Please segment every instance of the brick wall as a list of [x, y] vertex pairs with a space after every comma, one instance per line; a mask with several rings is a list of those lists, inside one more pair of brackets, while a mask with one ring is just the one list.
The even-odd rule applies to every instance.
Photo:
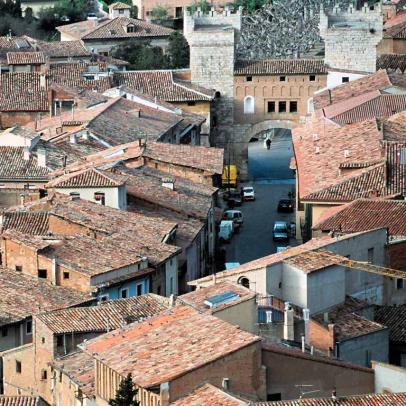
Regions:
[[327, 328], [310, 318], [309, 325], [309, 344], [314, 347], [327, 353], [329, 350], [333, 350], [335, 345], [334, 339], [334, 335], [332, 333], [332, 328]]
[[48, 114], [48, 112], [0, 112], [0, 128], [4, 129], [15, 126], [22, 126], [27, 124], [33, 121], [37, 118], [38, 114], [44, 116]]

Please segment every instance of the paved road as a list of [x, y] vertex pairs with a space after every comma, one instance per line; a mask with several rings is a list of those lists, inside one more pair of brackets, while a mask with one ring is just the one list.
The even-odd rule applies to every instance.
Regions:
[[[244, 216], [244, 223], [239, 234], [235, 235], [230, 244], [225, 244], [227, 262], [237, 262], [244, 263], [263, 256], [276, 252], [276, 246], [285, 244], [272, 242], [272, 229], [275, 221], [280, 220], [290, 222], [294, 220], [294, 214], [278, 213], [277, 208], [278, 201], [283, 198], [287, 198], [290, 191], [294, 191], [294, 185], [293, 172], [288, 168], [292, 154], [290, 130], [277, 130], [277, 134], [271, 146], [271, 150], [264, 149], [262, 140], [249, 145], [249, 175], [252, 181], [248, 183], [254, 186], [256, 194], [256, 202], [244, 202], [241, 208]], [[290, 245], [298, 244], [295, 240], [291, 240]]]

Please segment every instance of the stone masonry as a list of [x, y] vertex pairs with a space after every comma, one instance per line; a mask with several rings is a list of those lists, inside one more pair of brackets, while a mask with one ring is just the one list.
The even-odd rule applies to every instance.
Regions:
[[325, 63], [329, 68], [370, 73], [375, 72], [376, 66], [377, 45], [381, 40], [383, 36], [383, 18], [381, 5], [377, 4], [371, 9], [366, 3], [361, 10], [357, 10], [351, 4], [346, 11], [342, 11], [338, 4], [333, 8], [332, 12], [327, 12], [321, 8], [320, 15], [320, 34], [325, 42]]

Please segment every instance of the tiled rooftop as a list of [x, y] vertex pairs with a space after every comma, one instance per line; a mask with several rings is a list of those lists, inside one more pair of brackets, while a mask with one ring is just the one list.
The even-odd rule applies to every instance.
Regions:
[[124, 85], [130, 89], [133, 89], [165, 101], [170, 102], [199, 101], [205, 101], [210, 102], [213, 98], [213, 90], [204, 89], [192, 85], [187, 81], [177, 79], [175, 75], [176, 71], [164, 70], [156, 70], [154, 71], [141, 71], [119, 72], [114, 72], [114, 81], [117, 86]]
[[[144, 38], [165, 37], [170, 35], [173, 30], [168, 28], [141, 20], [125, 17], [118, 17], [113, 19], [105, 18], [94, 20], [87, 20], [75, 23], [57, 27], [57, 30], [62, 33], [66, 33], [77, 40], [96, 39], [105, 39], [109, 40], [116, 39]], [[134, 32], [127, 32], [127, 27], [130, 23], [135, 26]]]
[[87, 50], [81, 42], [82, 41], [53, 41], [49, 42], [36, 40], [37, 46], [44, 54], [50, 58], [56, 58], [89, 57], [91, 56], [91, 52]]
[[404, 73], [406, 69], [406, 54], [383, 54], [377, 57], [377, 62], [376, 66], [377, 70], [386, 69], [388, 72], [399, 71], [402, 73]]
[[335, 400], [331, 398], [321, 398], [301, 399], [285, 401], [256, 403], [255, 406], [338, 406], [336, 405], [345, 406], [404, 406], [406, 403], [406, 393], [392, 393], [390, 394], [370, 394], [346, 397], [340, 396]]
[[328, 211], [323, 215], [323, 220], [318, 222], [312, 229], [316, 230], [328, 231], [333, 230], [348, 233], [361, 231], [383, 227], [388, 227], [389, 235], [396, 236], [406, 236], [406, 201], [402, 200], [358, 199], [346, 205], [340, 206], [339, 209], [332, 213]]
[[[214, 313], [228, 307], [233, 306], [247, 300], [254, 298], [257, 295], [252, 291], [238, 284], [227, 281], [222, 281], [224, 282], [217, 283], [208, 287], [200, 288], [194, 291], [182, 295], [177, 298], [177, 303], [190, 306], [201, 312], [210, 312]], [[206, 300], [215, 296], [225, 293], [226, 292], [232, 292], [239, 296], [235, 298], [235, 299], [210, 309], [205, 303]]]
[[22, 396], [24, 395], [8, 396], [0, 395], [0, 406], [38, 406], [42, 403], [40, 403], [40, 398], [35, 396]]
[[285, 263], [290, 265], [298, 269], [307, 274], [316, 271], [335, 265], [339, 265], [342, 259], [347, 259], [332, 252], [318, 251], [308, 251], [299, 254], [293, 257], [284, 260]]
[[170, 403], [170, 406], [238, 406], [247, 405], [250, 404], [237, 398], [210, 384], [205, 384], [192, 392], [188, 395], [174, 402]]
[[95, 394], [95, 385], [94, 362], [93, 358], [81, 351], [77, 351], [66, 356], [54, 359], [51, 363], [52, 367], [68, 376], [71, 380], [77, 384], [84, 395], [88, 398], [93, 398]]
[[179, 376], [191, 370], [198, 368], [259, 341], [259, 337], [242, 331], [234, 326], [208, 314], [201, 314], [190, 307], [182, 306], [177, 306], [171, 309], [151, 318], [144, 322], [133, 324], [115, 332], [108, 333], [81, 345], [85, 352], [99, 360], [112, 369], [123, 375], [131, 373], [134, 381], [137, 385], [146, 388], [165, 382], [169, 382]]
[[237, 61], [234, 71], [234, 75], [240, 76], [249, 75], [278, 75], [282, 74], [287, 75], [297, 75], [320, 74], [327, 74], [327, 70], [324, 63], [323, 59], [269, 59], [267, 60], [251, 61], [245, 60]]
[[39, 235], [47, 235], [49, 231], [49, 212], [17, 212], [12, 212], [4, 213], [2, 217], [2, 231], [10, 229], [17, 231], [24, 234]]
[[397, 306], [380, 306], [376, 308], [375, 313], [375, 321], [384, 325], [388, 327], [390, 331], [390, 340], [395, 342], [404, 343], [406, 342], [406, 306], [405, 304]]
[[29, 276], [16, 271], [10, 271], [2, 268], [0, 274], [0, 324], [4, 324], [15, 323], [40, 312], [66, 308], [89, 302], [91, 298], [83, 293], [78, 292], [72, 289], [50, 285], [48, 282], [38, 278]]
[[21, 111], [48, 112], [49, 108], [48, 95], [46, 86], [41, 85], [40, 73], [2, 73], [0, 77], [0, 111], [9, 111], [7, 112]]
[[363, 308], [368, 306], [368, 303], [356, 299], [351, 297], [347, 297], [345, 303], [336, 306], [328, 311], [328, 316], [329, 320], [327, 324], [324, 320], [324, 313], [312, 316], [312, 318], [320, 324], [325, 326], [327, 328], [328, 324], [335, 324], [335, 341], [343, 341], [349, 339], [355, 338], [359, 336], [374, 333], [386, 329], [386, 327], [376, 322], [370, 320], [357, 314], [357, 312]]
[[127, 4], [120, 2], [116, 2], [112, 4], [111, 4], [109, 8], [114, 10], [119, 9], [132, 9], [130, 8], [132, 7]]
[[99, 304], [98, 306], [84, 307], [79, 307], [54, 311], [40, 314], [36, 317], [40, 320], [55, 334], [94, 332], [105, 332], [119, 328], [126, 324], [151, 317], [165, 310], [170, 306], [165, 298], [151, 294], [144, 295], [125, 299], [121, 299]]
[[393, 25], [389, 27], [384, 27], [384, 38], [401, 39], [403, 40], [406, 39], [406, 20], [395, 25]]
[[45, 56], [43, 52], [8, 52], [7, 55], [7, 63], [10, 65], [24, 65], [33, 64], [31, 65], [45, 64]]

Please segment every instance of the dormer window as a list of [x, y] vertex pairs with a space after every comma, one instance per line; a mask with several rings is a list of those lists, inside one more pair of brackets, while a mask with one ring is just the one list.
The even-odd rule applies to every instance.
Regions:
[[127, 25], [127, 33], [134, 33], [135, 31], [135, 25], [131, 23]]

